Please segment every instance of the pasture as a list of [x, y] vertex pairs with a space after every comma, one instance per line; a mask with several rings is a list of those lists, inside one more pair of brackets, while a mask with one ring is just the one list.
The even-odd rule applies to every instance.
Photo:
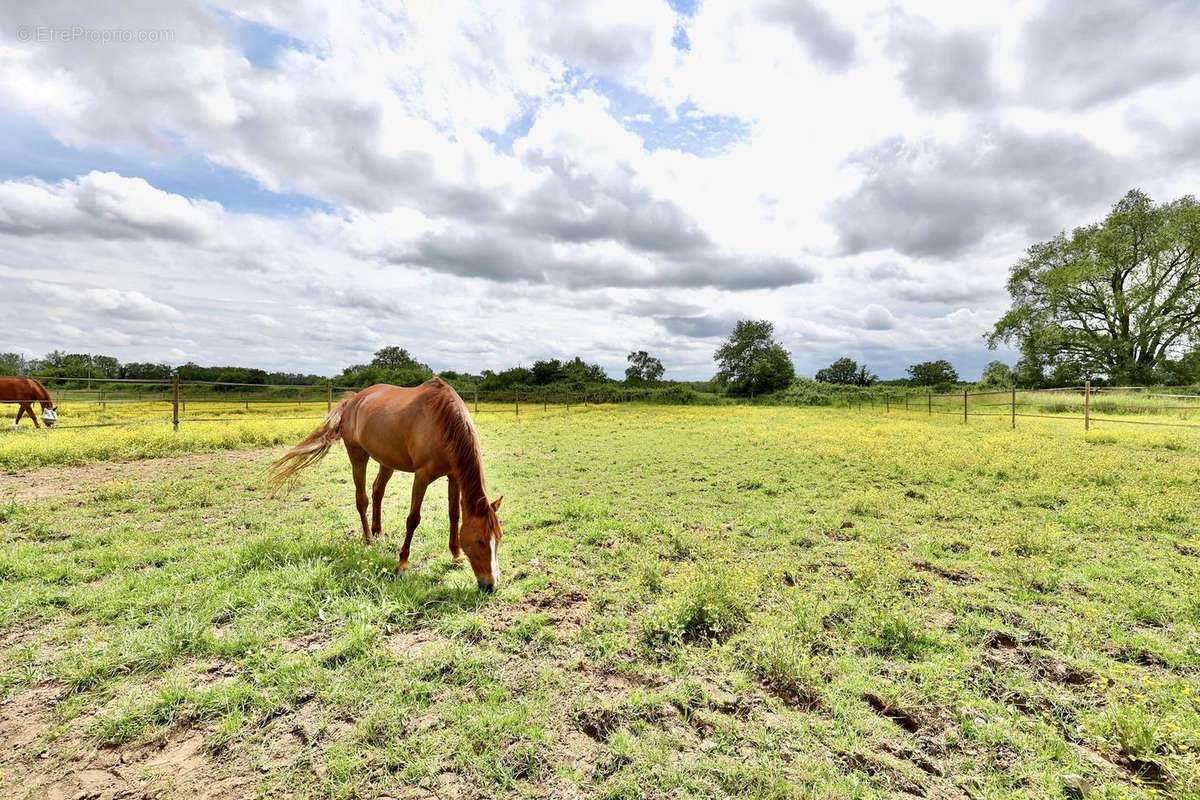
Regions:
[[504, 494], [501, 585], [491, 597], [476, 592], [471, 571], [448, 562], [444, 481], [430, 487], [407, 576], [391, 574], [407, 508], [408, 474], [393, 478], [384, 514], [385, 537], [367, 549], [360, 542], [347, 459], [339, 447], [289, 494], [270, 499], [262, 486], [265, 466], [316, 421], [250, 418], [224, 426], [151, 426], [5, 435], [0, 443], [0, 474], [0, 797], [134, 796], [195, 797], [905, 797], [1200, 797], [1200, 433], [1106, 426], [1088, 433], [1064, 421], [1022, 420], [1014, 433], [1004, 418], [868, 414], [844, 409], [625, 407], [477, 416], [492, 494]]

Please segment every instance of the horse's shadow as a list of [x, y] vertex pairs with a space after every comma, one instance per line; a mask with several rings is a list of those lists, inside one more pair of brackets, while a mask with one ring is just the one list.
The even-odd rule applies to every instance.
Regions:
[[[377, 542], [367, 546], [359, 539], [339, 537], [291, 539], [273, 537], [246, 544], [237, 557], [239, 570], [304, 567], [317, 568], [322, 566], [329, 596], [365, 598], [398, 607], [411, 619], [415, 616], [427, 620], [462, 611], [476, 610], [486, 604], [488, 596], [478, 590], [469, 568], [451, 561], [448, 554], [416, 560], [407, 572], [396, 574], [394, 552]], [[467, 578], [455, 580], [466, 572]]]

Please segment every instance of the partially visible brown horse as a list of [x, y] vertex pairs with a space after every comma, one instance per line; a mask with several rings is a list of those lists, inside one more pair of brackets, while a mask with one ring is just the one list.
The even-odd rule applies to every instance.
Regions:
[[[502, 498], [487, 502], [478, 437], [468, 412], [457, 392], [438, 377], [411, 389], [378, 384], [344, 397], [319, 427], [272, 465], [269, 479], [276, 490], [298, 472], [320, 461], [340, 437], [350, 458], [356, 490], [356, 503], [366, 544], [380, 534], [382, 501], [387, 483], [396, 469], [414, 474], [405, 539], [397, 559], [396, 572], [407, 571], [411, 539], [419, 523], [422, 500], [430, 482], [448, 476], [449, 516], [449, 550], [457, 563], [465, 550], [481, 590], [493, 592], [499, 576], [497, 552], [502, 533], [497, 514]], [[367, 464], [371, 458], [381, 465], [372, 490], [372, 524], [368, 527], [366, 513], [368, 502], [365, 486]], [[459, 529], [460, 506], [463, 520]]]
[[40, 425], [32, 407], [32, 402], [38, 402], [42, 410], [42, 417], [48, 429], [53, 427], [57, 419], [55, 405], [45, 387], [35, 379], [23, 377], [0, 377], [0, 401], [20, 403], [13, 427], [18, 427], [22, 417], [27, 414], [37, 429]]

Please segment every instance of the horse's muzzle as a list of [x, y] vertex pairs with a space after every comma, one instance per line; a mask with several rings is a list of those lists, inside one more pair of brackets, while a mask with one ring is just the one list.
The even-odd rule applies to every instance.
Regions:
[[492, 594], [495, 590], [495, 582], [486, 582], [481, 580], [477, 580], [477, 583], [479, 590], [487, 594]]

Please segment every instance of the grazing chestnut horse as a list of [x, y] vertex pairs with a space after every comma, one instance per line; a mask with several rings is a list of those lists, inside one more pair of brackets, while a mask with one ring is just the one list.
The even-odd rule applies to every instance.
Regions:
[[[396, 572], [407, 571], [411, 539], [419, 523], [422, 502], [428, 485], [437, 478], [448, 477], [449, 515], [449, 549], [455, 562], [461, 561], [464, 549], [482, 591], [493, 592], [499, 577], [497, 553], [502, 533], [497, 514], [502, 498], [487, 502], [478, 436], [466, 408], [455, 390], [438, 377], [414, 388], [404, 388], [380, 384], [344, 396], [320, 426], [273, 464], [268, 477], [276, 490], [298, 472], [320, 461], [339, 438], [343, 440], [352, 465], [358, 511], [366, 544], [380, 534], [382, 501], [387, 483], [396, 469], [414, 474], [404, 545], [398, 555]], [[379, 462], [379, 471], [372, 487], [372, 526], [367, 525], [366, 471], [369, 459]], [[460, 505], [463, 521], [460, 531]]]
[[23, 377], [0, 377], [0, 402], [18, 402], [19, 406], [13, 427], [18, 427], [22, 417], [27, 414], [36, 427], [40, 427], [32, 408], [32, 402], [38, 402], [42, 410], [42, 417], [48, 428], [52, 428], [57, 420], [55, 405], [45, 387], [35, 379]]

